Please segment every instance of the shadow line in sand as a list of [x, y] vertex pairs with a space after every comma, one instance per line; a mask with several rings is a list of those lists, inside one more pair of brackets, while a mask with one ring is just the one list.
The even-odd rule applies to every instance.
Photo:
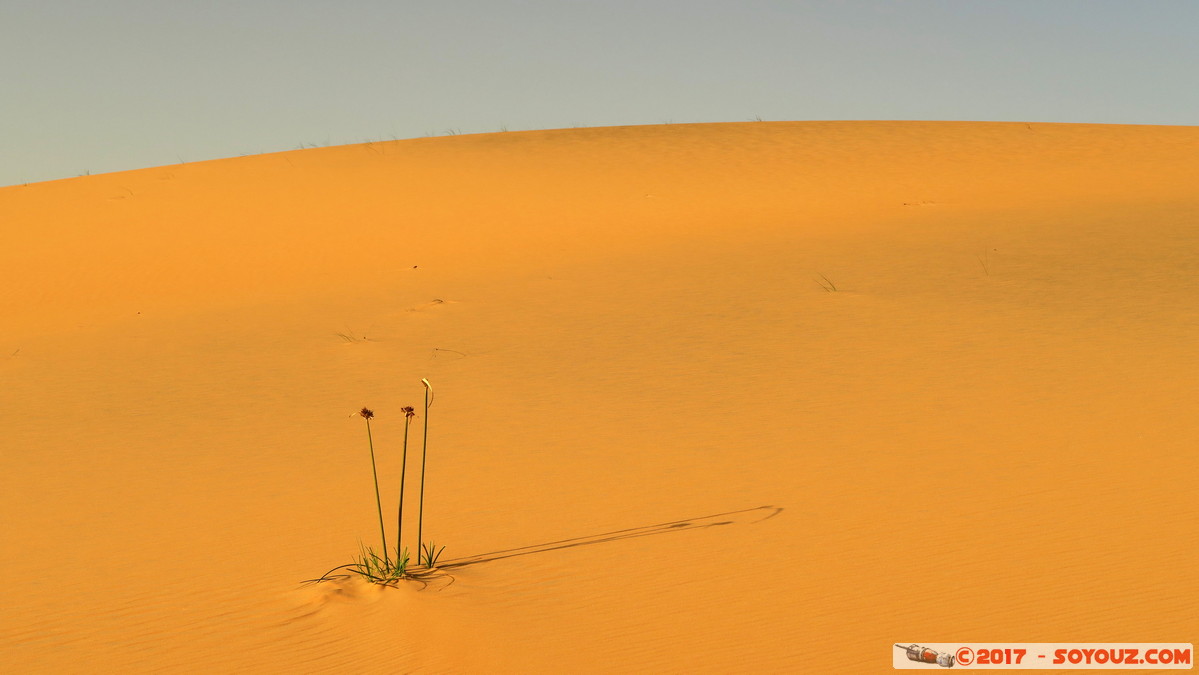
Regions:
[[436, 568], [442, 570], [469, 566], [504, 559], [562, 549], [690, 530], [728, 525], [757, 523], [776, 516], [783, 511], [783, 507], [769, 506], [751, 508], [676, 521], [668, 522], [533, 545], [452, 559], [439, 563]]
[[[775, 517], [785, 509], [779, 506], [763, 506], [644, 526], [555, 541], [452, 559], [439, 563], [432, 569], [425, 568], [412, 571], [405, 577], [387, 585], [396, 585], [402, 582], [415, 582], [423, 589], [428, 588], [432, 582], [436, 582], [439, 590], [453, 583], [455, 578], [446, 571], [454, 569], [510, 558], [557, 550], [637, 538], [720, 526], [757, 523]], [[343, 580], [353, 576], [348, 573], [332, 574], [351, 565], [343, 565], [331, 570], [319, 578], [301, 582], [307, 584]]]

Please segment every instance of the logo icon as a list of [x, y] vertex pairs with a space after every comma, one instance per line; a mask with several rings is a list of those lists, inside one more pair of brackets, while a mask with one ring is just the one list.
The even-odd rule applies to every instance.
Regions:
[[955, 663], [955, 656], [951, 654], [938, 652], [934, 650], [913, 644], [907, 646], [896, 644], [897, 648], [904, 649], [908, 658], [913, 661], [938, 665], [944, 667], [953, 667]]

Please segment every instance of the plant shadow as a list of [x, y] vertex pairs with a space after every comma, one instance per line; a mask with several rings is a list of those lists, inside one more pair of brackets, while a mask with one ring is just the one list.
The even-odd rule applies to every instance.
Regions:
[[[451, 559], [436, 564], [435, 568], [415, 567], [403, 577], [382, 585], [397, 586], [402, 583], [414, 584], [420, 590], [432, 589], [439, 591], [453, 584], [455, 579], [450, 570], [511, 558], [570, 548], [721, 526], [754, 524], [775, 517], [785, 509], [781, 507], [767, 505], [746, 509], [601, 533]], [[335, 573], [350, 566], [344, 565], [333, 569], [316, 579], [306, 580], [303, 584], [343, 581], [352, 577], [350, 573]]]
[[515, 557], [542, 553], [550, 551], [684, 531], [728, 525], [751, 524], [772, 518], [783, 511], [783, 507], [761, 506], [752, 508], [614, 531], [480, 554], [447, 560], [437, 565], [437, 569], [444, 570], [459, 568]]

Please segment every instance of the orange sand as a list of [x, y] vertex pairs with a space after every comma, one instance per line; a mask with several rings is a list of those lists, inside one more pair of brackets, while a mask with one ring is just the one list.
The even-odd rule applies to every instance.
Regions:
[[[1199, 642], [1197, 339], [1199, 330], [1199, 128], [977, 123], [844, 122], [683, 125], [490, 134], [355, 145], [155, 168], [0, 189], [0, 506], [4, 519], [0, 668], [6, 672], [598, 672], [889, 672], [894, 642]], [[445, 579], [386, 590], [351, 581], [302, 586], [379, 538], [364, 430], [354, 410], [370, 405], [389, 527], [393, 527], [404, 405], [422, 405], [421, 377], [433, 381], [425, 536], [447, 545]]]

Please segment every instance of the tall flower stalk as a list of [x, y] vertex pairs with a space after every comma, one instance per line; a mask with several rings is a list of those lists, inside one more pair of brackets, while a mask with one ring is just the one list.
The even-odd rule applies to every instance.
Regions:
[[383, 519], [375, 456], [373, 448], [373, 440], [371, 435], [370, 422], [374, 415], [374, 412], [363, 406], [359, 413], [366, 421], [372, 468], [376, 496], [379, 521], [382, 543], [384, 562], [385, 566], [390, 566], [388, 559], [386, 537]]
[[399, 504], [397, 522], [397, 532], [396, 536], [398, 549], [402, 544], [402, 530], [405, 480], [407, 460], [406, 459], [410, 423], [415, 414], [413, 406], [407, 406], [401, 409], [405, 416], [405, 424], [403, 444], [401, 476], [399, 492]]
[[[418, 535], [417, 540], [418, 562], [423, 548], [422, 532], [423, 528], [423, 506], [425, 479], [425, 472], [427, 457], [428, 419], [428, 411], [432, 401], [433, 391], [432, 387], [427, 379], [422, 378], [421, 382], [425, 388], [424, 416], [423, 421], [422, 460], [420, 488], [420, 498], [418, 508]], [[428, 567], [432, 567], [432, 562], [430, 558]]]

